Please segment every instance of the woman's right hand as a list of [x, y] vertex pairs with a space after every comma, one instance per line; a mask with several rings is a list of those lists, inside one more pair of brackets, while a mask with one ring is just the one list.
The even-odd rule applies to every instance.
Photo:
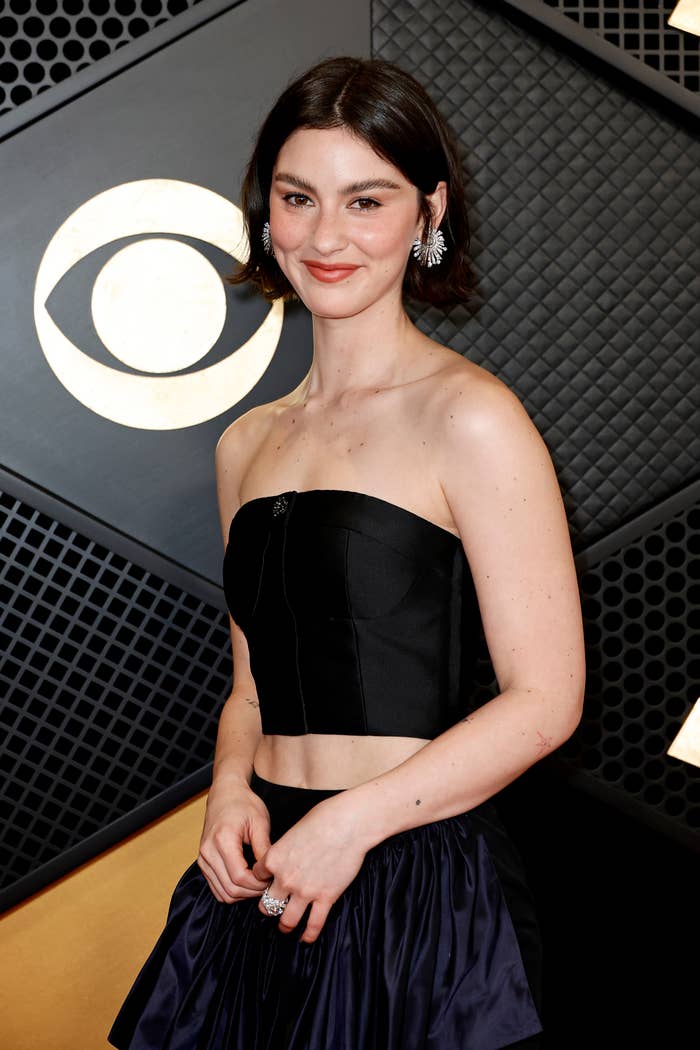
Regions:
[[238, 778], [231, 780], [220, 778], [212, 784], [207, 800], [204, 825], [199, 847], [197, 862], [217, 900], [226, 903], [261, 895], [270, 880], [261, 880], [254, 876], [246, 861], [242, 847], [244, 842], [251, 844], [256, 859], [263, 857], [270, 846], [270, 820], [269, 811], [260, 797]]

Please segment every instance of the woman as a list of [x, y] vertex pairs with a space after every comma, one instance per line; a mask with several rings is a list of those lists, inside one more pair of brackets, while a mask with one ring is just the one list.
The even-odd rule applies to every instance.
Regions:
[[[122, 1007], [108, 1038], [120, 1050], [478, 1050], [537, 1045], [540, 958], [537, 925], [518, 857], [496, 816], [491, 797], [568, 738], [580, 719], [584, 677], [583, 636], [576, 573], [559, 488], [548, 451], [517, 397], [495, 376], [421, 333], [405, 313], [404, 298], [447, 304], [468, 297], [467, 224], [460, 164], [452, 135], [426, 93], [412, 77], [386, 62], [342, 57], [323, 61], [286, 88], [261, 128], [242, 190], [251, 256], [231, 282], [252, 281], [268, 299], [299, 297], [313, 316], [313, 363], [298, 387], [279, 400], [253, 408], [226, 428], [215, 451], [234, 668], [233, 688], [222, 712], [199, 855], [175, 887], [165, 928]], [[494, 699], [466, 713], [480, 615], [500, 690]]]

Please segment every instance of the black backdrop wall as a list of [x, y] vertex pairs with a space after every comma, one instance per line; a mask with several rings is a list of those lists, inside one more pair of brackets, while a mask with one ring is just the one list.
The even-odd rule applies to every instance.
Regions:
[[[552, 451], [567, 508], [581, 586], [586, 633], [588, 677], [583, 725], [554, 761], [541, 764], [504, 795], [504, 807], [536, 885], [548, 949], [546, 969], [547, 1047], [683, 1046], [693, 1026], [691, 975], [680, 954], [700, 932], [693, 895], [699, 871], [700, 770], [667, 756], [666, 749], [700, 690], [698, 407], [700, 403], [700, 146], [698, 141], [697, 40], [669, 36], [664, 60], [665, 4], [510, 4], [374, 0], [372, 50], [418, 74], [459, 133], [471, 188], [472, 251], [481, 282], [477, 301], [446, 315], [432, 309], [414, 311], [419, 326], [504, 378], [520, 395]], [[655, 18], [658, 75], [632, 56], [643, 52], [645, 17]], [[599, 45], [617, 18], [619, 46], [627, 29], [630, 51], [621, 56]], [[480, 699], [495, 689], [485, 651]], [[552, 32], [566, 15], [576, 22], [575, 39]], [[658, 81], [667, 65], [675, 78], [671, 87]], [[686, 76], [671, 53], [687, 62]], [[562, 8], [557, 23], [548, 8]]]
[[[1, 906], [7, 907], [206, 785], [218, 712], [230, 679], [226, 621], [219, 583], [221, 541], [216, 520], [212, 455], [217, 436], [236, 414], [291, 387], [309, 363], [306, 317], [288, 311], [277, 351], [256, 385], [215, 419], [166, 431], [124, 426], [87, 409], [58, 383], [40, 349], [30, 300], [44, 249], [59, 225], [90, 197], [131, 180], [165, 178], [207, 188], [235, 202], [241, 167], [258, 116], [288, 76], [324, 53], [371, 53], [401, 63], [422, 80], [460, 135], [468, 177], [478, 297], [467, 309], [413, 311], [422, 328], [502, 377], [521, 397], [552, 451], [566, 504], [582, 590], [589, 670], [584, 721], [570, 744], [503, 795], [503, 807], [530, 869], [547, 937], [546, 1014], [548, 1047], [644, 1046], [656, 1028], [663, 1046], [684, 1045], [691, 1023], [690, 973], [680, 959], [699, 931], [691, 893], [698, 877], [699, 771], [665, 753], [700, 688], [698, 613], [698, 359], [700, 243], [700, 150], [697, 120], [697, 46], [689, 35], [669, 34], [662, 19], [674, 5], [502, 3], [375, 0], [372, 4], [192, 3], [165, 7], [144, 2], [130, 19], [107, 3], [91, 35], [67, 2], [62, 8], [70, 30], [52, 43], [50, 21], [32, 28], [20, 11], [1, 20], [4, 103], [0, 115], [2, 186], [0, 293], [3, 297], [0, 522], [0, 631], [4, 788]], [[55, 314], [83, 349], [114, 366], [85, 307], [96, 277], [85, 261]], [[218, 362], [262, 323], [264, 309], [226, 289], [228, 316], [211, 360]], [[224, 271], [231, 261], [191, 236], [172, 234]], [[494, 692], [494, 679], [484, 646], [474, 704]], [[628, 20], [637, 18], [637, 52]], [[138, 242], [136, 233], [106, 248]]]

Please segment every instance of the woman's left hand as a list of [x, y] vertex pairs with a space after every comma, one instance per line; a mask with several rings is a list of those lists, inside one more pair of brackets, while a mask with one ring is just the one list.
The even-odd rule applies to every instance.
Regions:
[[[273, 879], [267, 890], [272, 897], [283, 899], [289, 895], [289, 900], [279, 919], [280, 931], [289, 932], [296, 927], [311, 903], [311, 908], [301, 940], [304, 944], [315, 941], [322, 929], [332, 905], [359, 872], [367, 850], [359, 833], [360, 824], [343, 805], [342, 796], [333, 796], [317, 804], [270, 846], [263, 857], [257, 860], [252, 869], [253, 874], [260, 879]], [[259, 911], [269, 916], [260, 900]]]

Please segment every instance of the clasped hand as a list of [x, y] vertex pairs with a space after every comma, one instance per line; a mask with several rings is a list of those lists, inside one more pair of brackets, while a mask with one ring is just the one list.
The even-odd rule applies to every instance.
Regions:
[[[312, 906], [300, 941], [307, 943], [315, 941], [322, 929], [332, 905], [360, 871], [367, 847], [362, 843], [358, 823], [349, 812], [342, 793], [321, 801], [274, 843], [270, 843], [270, 816], [264, 803], [249, 787], [219, 782], [210, 790], [197, 862], [217, 900], [226, 904], [261, 895], [266, 887], [272, 897], [290, 899], [278, 920], [280, 931], [290, 932], [297, 927], [307, 908]], [[250, 844], [257, 859], [252, 869], [248, 867], [243, 850], [243, 841]], [[259, 902], [259, 910], [271, 921], [276, 921]]]
[[[253, 875], [268, 882], [272, 876], [268, 891], [273, 898], [290, 898], [278, 920], [280, 931], [290, 932], [297, 926], [310, 904], [311, 908], [300, 941], [311, 944], [319, 935], [333, 904], [352, 881], [360, 869], [367, 850], [361, 845], [353, 821], [345, 819], [335, 803], [336, 796], [320, 802], [278, 839], [253, 866]], [[262, 913], [268, 915], [261, 901], [259, 908]]]

